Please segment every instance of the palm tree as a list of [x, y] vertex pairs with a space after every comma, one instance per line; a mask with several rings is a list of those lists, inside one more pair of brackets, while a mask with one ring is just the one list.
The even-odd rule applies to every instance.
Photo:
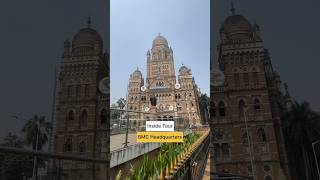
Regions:
[[126, 100], [124, 98], [120, 98], [117, 102], [119, 108], [122, 109], [124, 108], [126, 104]]
[[[23, 133], [25, 133], [26, 137], [25, 141], [26, 145], [31, 146], [32, 146], [33, 150], [41, 150], [44, 145], [48, 142], [50, 132], [52, 127], [50, 122], [46, 122], [45, 116], [41, 116], [35, 115], [30, 119], [29, 119], [23, 127], [22, 130]], [[36, 149], [37, 137], [37, 132], [38, 134], [38, 146]]]
[[307, 102], [303, 102], [300, 104], [295, 101], [288, 112], [284, 114], [283, 119], [284, 136], [285, 136], [287, 144], [289, 165], [292, 172], [292, 178], [311, 180], [312, 179], [317, 179], [318, 177], [314, 156], [313, 155], [312, 142], [320, 138], [320, 116], [312, 110]]

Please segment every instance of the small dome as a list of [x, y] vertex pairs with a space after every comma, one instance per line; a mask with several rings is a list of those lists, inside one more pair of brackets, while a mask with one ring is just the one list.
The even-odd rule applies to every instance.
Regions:
[[191, 75], [191, 70], [185, 66], [183, 65], [182, 65], [179, 70], [179, 74], [182, 75]]
[[168, 43], [166, 39], [167, 38], [165, 38], [159, 34], [153, 41], [153, 43], [152, 47], [159, 46], [163, 46], [161, 45], [168, 47]]
[[132, 77], [135, 78], [137, 77], [140, 78], [142, 77], [142, 75], [141, 71], [137, 68], [132, 74]]
[[89, 53], [97, 53], [102, 54], [103, 44], [102, 38], [101, 37], [97, 31], [91, 28], [91, 19], [89, 16], [87, 22], [87, 27], [82, 29], [73, 37], [72, 44], [72, 51], [76, 54], [81, 54], [83, 55]]

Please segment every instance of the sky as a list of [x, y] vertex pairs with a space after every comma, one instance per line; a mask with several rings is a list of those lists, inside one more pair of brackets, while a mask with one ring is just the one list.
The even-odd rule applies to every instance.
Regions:
[[51, 121], [52, 103], [53, 96], [54, 74], [55, 65], [59, 62], [62, 54], [64, 40], [68, 38], [71, 40], [74, 34], [86, 25], [87, 16], [91, 15], [92, 23], [92, 27], [96, 29], [104, 39], [106, 39], [108, 18], [106, 8], [107, 4], [105, 0], [53, 0], [55, 1], [47, 0], [12, 0], [2, 2], [0, 8], [0, 20], [1, 24], [0, 33], [0, 49], [1, 54], [0, 77], [1, 90], [0, 97], [0, 140], [9, 132], [19, 132], [25, 120], [11, 118], [10, 115], [16, 115], [28, 119], [35, 114], [46, 116], [48, 121]]
[[145, 79], [146, 71], [146, 52], [151, 48], [153, 39], [160, 33], [166, 38], [173, 51], [176, 75], [182, 63], [189, 68], [191, 68], [194, 78], [202, 93], [207, 93], [209, 96], [210, 86], [209, 64], [210, 62], [210, 11], [209, 0], [185, 0], [181, 1], [173, 0], [111, 0], [110, 9], [111, 9], [110, 20], [110, 68], [111, 66], [110, 75], [110, 101], [114, 102], [121, 97], [126, 97], [127, 86], [130, 75], [138, 66]]
[[[320, 25], [319, 21], [320, 13], [320, 0], [314, 0], [263, 0], [256, 1], [248, 0], [233, 0], [236, 9], [236, 13], [243, 15], [252, 23], [256, 22], [260, 27], [261, 32], [265, 47], [269, 50], [274, 69], [280, 74], [282, 81], [288, 84], [290, 93], [293, 98], [301, 102], [305, 100], [309, 102], [314, 110], [320, 112], [320, 70], [319, 72], [320, 63], [319, 52], [320, 48], [319, 44], [320, 40]], [[219, 30], [225, 18], [231, 14], [230, 9], [231, 0], [214, 0], [212, 5], [211, 12], [213, 16], [211, 20], [211, 26], [213, 35], [211, 39], [214, 45], [212, 50], [214, 53], [213, 57], [216, 57], [216, 47], [219, 40]]]

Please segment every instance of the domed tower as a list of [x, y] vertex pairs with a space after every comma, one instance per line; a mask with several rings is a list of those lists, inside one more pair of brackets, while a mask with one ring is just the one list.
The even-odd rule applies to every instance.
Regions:
[[[143, 79], [141, 71], [137, 68], [130, 76], [128, 88], [128, 109], [131, 110], [138, 111], [142, 111], [141, 107], [140, 109], [141, 95], [141, 88], [144, 84], [144, 79]], [[134, 115], [134, 116], [138, 115], [137, 113], [132, 115]]]
[[211, 127], [214, 139], [214, 147], [216, 162], [218, 167], [217, 171], [226, 171], [230, 173], [241, 174], [254, 175], [257, 180], [264, 180], [266, 176], [275, 179], [290, 179], [288, 171], [286, 152], [281, 127], [281, 121], [280, 116], [284, 98], [279, 86], [280, 82], [280, 77], [274, 72], [268, 52], [264, 47], [260, 34], [260, 28], [256, 23], [252, 24], [243, 16], [235, 13], [235, 9], [232, 7], [232, 14], [226, 18], [220, 30], [220, 42], [218, 46], [218, 59], [220, 70], [224, 73], [225, 81], [222, 86], [211, 86], [211, 104], [212, 108], [211, 117]]
[[[109, 109], [109, 94], [99, 91], [99, 82], [103, 79], [109, 77], [109, 66], [107, 53], [103, 53], [103, 42], [101, 37], [96, 30], [91, 28], [91, 21], [89, 17], [86, 27], [82, 29], [73, 37], [72, 42], [66, 40], [64, 44], [64, 48], [60, 65], [59, 81], [57, 87], [56, 107], [54, 115], [56, 125], [54, 128], [55, 135], [54, 150], [57, 153], [63, 153], [79, 155], [98, 158], [108, 157], [109, 141], [110, 132], [108, 115]], [[96, 166], [80, 166], [75, 162], [64, 162], [63, 167], [78, 167], [74, 169], [66, 168], [62, 171], [67, 174], [70, 179], [81, 179], [79, 178], [90, 179], [94, 170], [98, 173], [100, 169], [108, 173], [109, 165], [104, 168]], [[103, 152], [105, 148], [107, 152]]]
[[185, 111], [185, 113], [189, 120], [189, 124], [192, 125], [199, 125], [202, 123], [200, 119], [200, 115], [199, 102], [198, 103], [199, 97], [199, 93], [200, 93], [194, 79], [192, 75], [191, 69], [190, 69], [184, 65], [182, 65], [179, 70], [179, 72], [178, 81], [180, 85], [180, 89], [176, 92], [182, 96], [182, 97], [178, 99], [177, 103], [179, 107]]
[[172, 49], [168, 45], [166, 38], [165, 38], [159, 34], [153, 41], [151, 51], [152, 52], [148, 51], [147, 54], [147, 84], [150, 84], [157, 79], [167, 79], [169, 84], [171, 85], [175, 83], [175, 73], [174, 68], [173, 53]]

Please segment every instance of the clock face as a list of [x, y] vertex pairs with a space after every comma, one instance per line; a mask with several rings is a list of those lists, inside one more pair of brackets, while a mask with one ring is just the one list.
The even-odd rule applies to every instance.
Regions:
[[171, 104], [169, 107], [170, 112], [171, 111], [175, 109], [174, 108]]
[[141, 91], [144, 91], [142, 92], [146, 91], [146, 86], [142, 86], [141, 89]]
[[225, 76], [223, 72], [221, 70], [217, 69], [212, 69], [211, 73], [212, 75], [211, 85], [218, 87], [216, 86], [222, 86], [224, 84], [225, 80]]
[[108, 87], [109, 83], [109, 79], [110, 78], [106, 77], [102, 79], [101, 79], [99, 83], [99, 88], [100, 92], [104, 94], [108, 94], [109, 90], [109, 85]]
[[149, 110], [149, 107], [145, 107], [144, 110], [146, 112], [150, 111]]
[[179, 83], [176, 83], [175, 86], [176, 89], [180, 89], [180, 87], [181, 87]]

